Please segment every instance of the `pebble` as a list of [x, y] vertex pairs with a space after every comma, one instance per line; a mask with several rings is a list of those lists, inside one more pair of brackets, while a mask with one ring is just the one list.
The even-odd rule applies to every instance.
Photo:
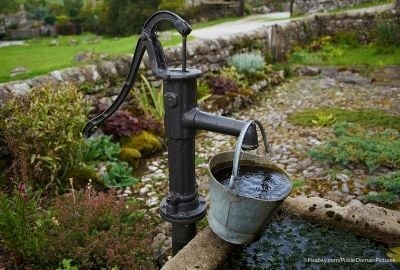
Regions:
[[160, 202], [158, 197], [152, 197], [147, 200], [146, 201], [146, 205], [150, 207], [158, 206], [159, 202]]
[[149, 193], [150, 189], [151, 188], [144, 186], [146, 187], [142, 187], [139, 191], [139, 195], [141, 196], [145, 196]]
[[149, 166], [148, 169], [149, 170], [153, 172], [157, 171], [158, 169], [158, 167], [154, 166]]
[[344, 174], [336, 174], [336, 179], [342, 181], [342, 182], [346, 182], [350, 179], [349, 176], [348, 176]]
[[342, 192], [347, 194], [350, 192], [349, 185], [348, 187], [347, 183], [343, 183], [341, 188]]
[[356, 199], [352, 199], [348, 204], [350, 205], [361, 206], [362, 204], [362, 202]]

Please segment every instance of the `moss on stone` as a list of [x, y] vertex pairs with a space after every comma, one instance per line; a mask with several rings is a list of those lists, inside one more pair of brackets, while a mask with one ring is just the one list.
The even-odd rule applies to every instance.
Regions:
[[134, 148], [121, 148], [120, 154], [119, 155], [119, 159], [128, 163], [133, 167], [137, 167], [138, 163], [138, 161], [141, 157], [142, 156], [139, 150], [138, 150]]
[[130, 137], [126, 137], [121, 139], [121, 148], [128, 148], [135, 149], [139, 151], [142, 157], [145, 157], [158, 152], [159, 151], [163, 148], [163, 146], [159, 138], [156, 136], [146, 131], [141, 131], [140, 133], [133, 135]]

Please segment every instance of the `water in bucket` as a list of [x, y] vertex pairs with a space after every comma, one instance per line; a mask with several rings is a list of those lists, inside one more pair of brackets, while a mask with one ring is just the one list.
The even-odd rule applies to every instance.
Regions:
[[257, 239], [286, 197], [290, 194], [292, 187], [291, 181], [285, 171], [275, 164], [267, 156], [260, 156], [247, 152], [241, 152], [244, 135], [251, 124], [254, 123], [258, 125], [262, 134], [266, 153], [268, 148], [267, 138], [260, 122], [256, 121], [250, 121], [243, 129], [238, 139], [235, 151], [220, 153], [214, 156], [209, 162], [210, 182], [210, 208], [208, 212], [208, 222], [212, 231], [221, 238], [231, 243], [238, 244], [245, 244], [250, 243]]
[[232, 167], [226, 167], [214, 172], [214, 176], [224, 187], [229, 188], [235, 193], [243, 197], [254, 198], [264, 200], [276, 200], [280, 199], [291, 189], [291, 185], [286, 176], [276, 171], [268, 170], [267, 168], [259, 166], [252, 166], [248, 165], [246, 166], [241, 166], [237, 176], [235, 185], [231, 188], [229, 187], [232, 170]]

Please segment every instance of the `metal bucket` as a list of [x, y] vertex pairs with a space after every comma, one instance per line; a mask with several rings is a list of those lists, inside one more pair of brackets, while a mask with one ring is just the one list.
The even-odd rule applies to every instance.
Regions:
[[[260, 235], [272, 218], [275, 212], [279, 207], [285, 198], [290, 194], [292, 187], [289, 177], [286, 172], [275, 164], [268, 158], [241, 151], [244, 135], [252, 123], [258, 124], [262, 134], [266, 153], [268, 153], [268, 144], [266, 136], [261, 124], [257, 121], [250, 121], [244, 128], [239, 137], [235, 152], [231, 151], [218, 154], [213, 157], [209, 162], [210, 184], [210, 208], [208, 212], [208, 223], [213, 232], [226, 241], [235, 244], [245, 244], [250, 243], [258, 239]], [[265, 200], [247, 197], [242, 196], [233, 192], [232, 189], [224, 187], [214, 176], [215, 172], [223, 168], [232, 167], [232, 175], [230, 179], [229, 187], [231, 187], [235, 184], [235, 180], [240, 165], [254, 165], [265, 168], [269, 171], [280, 174], [287, 181], [288, 186], [283, 195], [273, 200]]]

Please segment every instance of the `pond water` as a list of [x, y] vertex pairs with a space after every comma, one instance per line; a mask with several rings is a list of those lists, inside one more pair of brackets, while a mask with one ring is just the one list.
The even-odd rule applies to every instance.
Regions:
[[[362, 262], [362, 260], [378, 260], [387, 259], [386, 255], [388, 248], [370, 240], [358, 237], [350, 233], [344, 231], [310, 223], [310, 222], [291, 216], [279, 216], [272, 221], [257, 242], [245, 246], [234, 253], [222, 269], [225, 270], [260, 269], [375, 269], [379, 270], [390, 269], [400, 269], [400, 267], [388, 262]], [[319, 259], [359, 260], [357, 262], [315, 262]]]

